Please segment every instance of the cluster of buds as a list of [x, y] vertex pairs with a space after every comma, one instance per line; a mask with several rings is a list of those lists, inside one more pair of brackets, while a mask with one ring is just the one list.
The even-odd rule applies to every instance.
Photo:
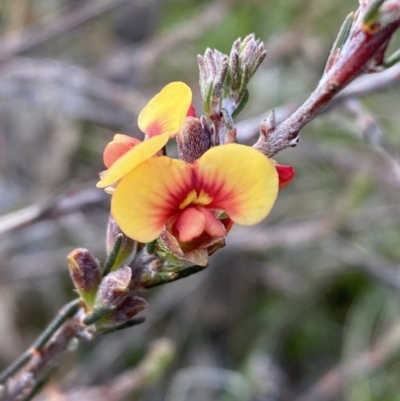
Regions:
[[[131, 288], [132, 271], [130, 267], [117, 265], [115, 262], [119, 255], [114, 256], [112, 264], [116, 269], [108, 272], [100, 267], [100, 264], [88, 250], [83, 248], [77, 248], [68, 255], [69, 268], [71, 277], [77, 291], [80, 297], [84, 311], [83, 318], [83, 324], [88, 325], [95, 324], [97, 330], [124, 325], [128, 323], [139, 313], [148, 307], [147, 302], [143, 299], [137, 296]], [[120, 246], [117, 248], [121, 249], [123, 255], [123, 250]]]
[[198, 62], [200, 74], [200, 87], [205, 111], [213, 123], [214, 133], [214, 145], [234, 142], [236, 139], [236, 132], [234, 129], [233, 118], [237, 116], [247, 103], [249, 95], [247, 87], [250, 80], [266, 56], [266, 51], [262, 42], [256, 39], [253, 34], [247, 36], [244, 40], [238, 39], [233, 44], [229, 57], [216, 50], [207, 49], [204, 56], [198, 56]]

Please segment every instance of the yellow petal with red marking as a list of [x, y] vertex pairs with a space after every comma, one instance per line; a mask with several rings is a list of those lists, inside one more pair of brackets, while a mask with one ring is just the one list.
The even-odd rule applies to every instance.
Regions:
[[192, 166], [180, 160], [171, 159], [166, 157], [155, 157], [141, 164], [119, 182], [112, 197], [111, 210], [113, 217], [123, 232], [132, 239], [145, 243], [152, 241], [160, 235], [168, 219], [180, 212], [179, 206], [193, 188]]
[[169, 135], [167, 133], [154, 137], [144, 141], [135, 146], [116, 160], [108, 170], [104, 172], [100, 180], [96, 186], [100, 188], [104, 188], [113, 184], [120, 180], [142, 163], [152, 157], [165, 146], [169, 139]]
[[151, 137], [167, 133], [172, 138], [178, 133], [179, 129], [182, 124], [191, 104], [192, 96], [191, 90], [187, 85], [182, 82], [172, 82], [163, 88], [156, 96], [152, 98], [139, 115], [138, 120], [138, 125], [141, 131], [145, 133], [147, 137]]
[[133, 137], [122, 134], [115, 134], [113, 140], [107, 144], [105, 149], [103, 153], [103, 160], [106, 167], [110, 168], [112, 164], [124, 154], [130, 150], [133, 147], [139, 144], [141, 141]]
[[224, 210], [235, 223], [246, 225], [256, 224], [266, 217], [272, 208], [277, 197], [279, 184], [277, 171], [274, 165], [268, 158], [258, 151], [245, 145], [229, 144], [210, 149], [193, 164], [197, 185], [197, 190], [202, 190], [211, 196], [212, 200], [206, 207]]

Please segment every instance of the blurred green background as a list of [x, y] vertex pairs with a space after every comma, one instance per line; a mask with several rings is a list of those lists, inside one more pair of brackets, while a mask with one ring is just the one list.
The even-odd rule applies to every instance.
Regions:
[[[306, 126], [299, 145], [276, 156], [278, 163], [294, 165], [297, 177], [282, 191], [271, 215], [259, 227], [234, 227], [225, 248], [212, 257], [209, 268], [189, 278], [141, 294], [150, 303], [145, 324], [80, 345], [76, 351], [65, 355], [44, 397], [48, 399], [80, 387], [106, 383], [125, 370], [138, 364], [152, 341], [162, 336], [171, 339], [177, 348], [174, 362], [161, 379], [130, 399], [179, 401], [236, 400], [266, 401], [281, 400], [400, 400], [399, 366], [400, 286], [400, 237], [398, 108], [400, 95], [394, 84], [392, 89], [341, 105]], [[250, 102], [237, 121], [256, 117], [270, 109], [306, 98], [318, 82], [331, 46], [345, 16], [359, 5], [356, 0], [187, 1], [179, 0], [120, 1], [62, 0], [1, 0], [0, 13], [0, 216], [44, 201], [56, 206], [44, 218], [0, 235], [0, 367], [4, 367], [26, 349], [60, 307], [75, 296], [67, 271], [66, 256], [74, 247], [86, 247], [102, 261], [105, 256], [105, 233], [110, 199], [93, 186], [102, 168], [102, 150], [116, 131], [141, 136], [136, 126], [137, 114], [150, 97], [172, 80], [183, 80], [191, 86], [197, 111], [201, 110], [196, 57], [210, 47], [228, 53], [234, 40], [254, 32], [264, 43], [269, 54], [250, 84]], [[64, 15], [74, 12], [75, 19], [106, 4], [111, 6], [69, 26]], [[54, 25], [36, 44], [37, 32]], [[26, 49], [17, 44], [32, 42]], [[65, 30], [54, 33], [64, 22]]]

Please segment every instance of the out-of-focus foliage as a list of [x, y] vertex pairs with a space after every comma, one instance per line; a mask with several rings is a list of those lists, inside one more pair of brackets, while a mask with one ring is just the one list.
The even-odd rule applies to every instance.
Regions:
[[[64, 357], [57, 384], [65, 390], [111, 380], [119, 372], [138, 363], [147, 345], [158, 336], [169, 336], [177, 346], [176, 363], [161, 384], [142, 392], [142, 400], [262, 400], [328, 400], [329, 394], [321, 398], [307, 398], [306, 391], [331, 369], [341, 369], [344, 363], [377, 348], [377, 358], [351, 365], [335, 387], [342, 400], [398, 400], [400, 340], [389, 336], [400, 324], [398, 267], [400, 259], [399, 153], [398, 108], [400, 97], [397, 88], [356, 100], [358, 113], [348, 103], [323, 115], [303, 129], [301, 144], [276, 156], [277, 161], [295, 166], [296, 176], [290, 186], [283, 188], [273, 212], [263, 224], [251, 229], [234, 228], [227, 247], [214, 256], [207, 270], [190, 278], [144, 293], [150, 305], [145, 324], [79, 346], [78, 351]], [[0, 215], [59, 196], [69, 196], [94, 187], [98, 172], [102, 170], [102, 150], [116, 131], [137, 135], [136, 114], [151, 96], [169, 81], [184, 80], [193, 88], [195, 106], [200, 107], [196, 55], [209, 47], [228, 52], [233, 40], [253, 32], [266, 44], [267, 58], [250, 84], [250, 102], [238, 121], [307, 96], [317, 84], [337, 31], [348, 12], [357, 8], [358, 1], [276, 0], [228, 1], [223, 8], [220, 1], [151, 0], [125, 2], [21, 54], [9, 58], [0, 65]], [[66, 256], [73, 247], [84, 246], [102, 260], [105, 255], [105, 229], [109, 209], [108, 198], [100, 194], [96, 202], [74, 213], [51, 217], [0, 237], [0, 365], [5, 366], [27, 347], [60, 306], [74, 297], [67, 269]], [[0, 4], [0, 32], [4, 39], [32, 25], [40, 26], [58, 18], [64, 11], [92, 1], [59, 0], [55, 1], [3, 0]], [[208, 27], [200, 17], [205, 7], [214, 7], [221, 20]], [[382, 138], [371, 138], [363, 123], [370, 116], [382, 131]], [[163, 39], [175, 29], [176, 38], [164, 44]], [[186, 22], [191, 28], [191, 36], [185, 31], [179, 31]]]

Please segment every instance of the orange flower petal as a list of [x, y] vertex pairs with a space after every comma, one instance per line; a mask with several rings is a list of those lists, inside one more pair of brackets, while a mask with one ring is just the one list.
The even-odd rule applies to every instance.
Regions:
[[139, 115], [138, 120], [138, 126], [149, 138], [158, 135], [166, 133], [172, 138], [178, 133], [179, 129], [182, 124], [191, 103], [192, 95], [190, 88], [182, 82], [172, 82], [163, 88], [156, 96], [152, 98]]
[[133, 147], [140, 143], [141, 141], [133, 137], [121, 134], [115, 134], [113, 140], [107, 144], [105, 149], [103, 153], [103, 160], [106, 167], [110, 168], [113, 163]]
[[278, 191], [278, 176], [275, 166], [268, 158], [258, 151], [250, 147], [237, 144], [229, 144], [212, 148], [193, 164], [198, 187], [197, 191], [201, 190], [212, 197], [211, 202], [206, 207], [224, 210], [235, 223], [246, 225], [256, 224], [268, 215], [276, 199]]
[[182, 242], [188, 242], [201, 235], [205, 229], [206, 223], [206, 218], [204, 214], [198, 209], [194, 207], [189, 207], [182, 211], [179, 216], [175, 224], [175, 228], [177, 229], [178, 233], [179, 240]]
[[111, 206], [111, 214], [123, 232], [132, 239], [145, 243], [152, 241], [160, 235], [168, 219], [179, 213], [179, 206], [193, 188], [191, 165], [179, 160], [162, 157], [157, 157], [148, 160], [138, 166], [121, 180], [118, 184], [112, 197]]
[[102, 174], [101, 179], [96, 186], [102, 188], [109, 186], [115, 183], [131, 172], [133, 170], [140, 164], [154, 156], [157, 152], [163, 148], [169, 139], [169, 136], [167, 133], [154, 137], [144, 141], [135, 146], [115, 161], [109, 169]]

